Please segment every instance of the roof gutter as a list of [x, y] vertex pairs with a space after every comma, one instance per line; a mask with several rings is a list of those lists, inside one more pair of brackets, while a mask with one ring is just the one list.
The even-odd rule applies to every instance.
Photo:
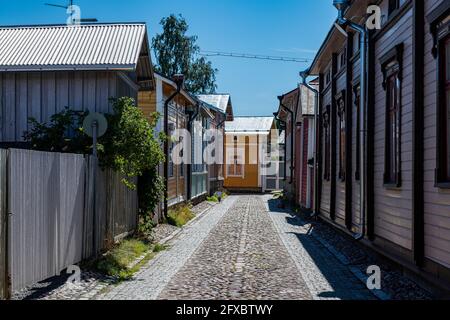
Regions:
[[346, 26], [358, 32], [360, 36], [360, 61], [361, 65], [360, 70], [360, 91], [360, 121], [361, 125], [360, 132], [360, 144], [361, 142], [360, 153], [361, 172], [360, 181], [360, 234], [355, 235], [355, 240], [361, 240], [365, 238], [366, 230], [366, 213], [367, 197], [366, 192], [367, 176], [366, 157], [367, 135], [367, 102], [366, 91], [367, 75], [367, 45], [368, 31], [366, 26], [355, 23], [345, 18], [345, 13], [351, 3], [347, 0], [334, 0], [333, 3], [338, 11], [338, 16], [337, 23], [341, 26], [345, 27]]
[[[286, 181], [287, 179], [287, 153], [286, 142], [285, 140], [284, 155], [284, 160], [285, 164], [284, 169], [284, 176], [283, 181]], [[286, 127], [286, 121], [283, 121], [280, 117], [279, 119], [279, 114], [278, 112], [274, 113], [275, 119], [276, 120], [282, 122]]]
[[[291, 154], [290, 179], [289, 184], [293, 184], [294, 166], [294, 145], [295, 125], [294, 123], [296, 119], [294, 119], [294, 112], [284, 105], [283, 102], [285, 96], [283, 95], [284, 96], [279, 96], [278, 98], [280, 102], [280, 106], [284, 109], [290, 114], [292, 119], [291, 128]], [[287, 159], [285, 156], [285, 169], [287, 165]]]
[[307, 70], [300, 72], [300, 77], [301, 75], [303, 81], [303, 85], [313, 92], [315, 96], [314, 109], [314, 130], [315, 134], [313, 135], [314, 157], [314, 202], [313, 217], [318, 216], [319, 210], [319, 185], [318, 162], [318, 140], [319, 132], [318, 134], [319, 124], [318, 126], [319, 120], [319, 91], [312, 86], [307, 82], [307, 78], [310, 74], [311, 69], [307, 69]]

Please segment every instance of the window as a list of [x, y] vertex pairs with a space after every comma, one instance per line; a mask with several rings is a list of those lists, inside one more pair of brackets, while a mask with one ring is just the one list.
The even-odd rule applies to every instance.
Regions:
[[324, 141], [323, 145], [324, 147], [324, 152], [323, 150], [324, 158], [324, 180], [329, 181], [330, 181], [331, 177], [331, 132], [330, 127], [331, 123], [330, 114], [330, 107], [329, 105], [325, 108], [325, 112], [323, 114], [323, 127], [324, 135], [323, 133]]
[[386, 111], [387, 115], [386, 122], [386, 161], [385, 165], [386, 169], [385, 174], [385, 184], [393, 184], [399, 187], [400, 176], [399, 178], [400, 170], [400, 118], [401, 114], [400, 105], [400, 81], [398, 76], [398, 72], [394, 72], [387, 78], [387, 100]]
[[239, 156], [235, 156], [234, 161], [233, 163], [228, 166], [228, 176], [233, 177], [243, 177], [243, 168], [242, 161]]
[[450, 36], [448, 36], [442, 40], [439, 46], [439, 60], [441, 75], [440, 73], [439, 90], [439, 126], [440, 130], [439, 135], [439, 147], [440, 163], [438, 166], [440, 170], [439, 181], [437, 182], [443, 182], [450, 183]]
[[384, 182], [386, 187], [401, 187], [401, 91], [402, 73], [403, 65], [402, 61], [403, 57], [403, 43], [396, 46], [385, 54], [380, 60], [382, 66], [383, 78], [383, 87], [386, 92], [386, 102], [385, 149], [385, 167]]
[[354, 33], [353, 36], [353, 55], [356, 55], [360, 50], [360, 34], [358, 33]]
[[437, 150], [436, 159], [436, 187], [450, 189], [450, 1], [444, 1], [437, 5], [432, 12], [428, 14], [427, 19], [430, 23], [430, 32], [433, 38], [432, 56], [437, 60], [438, 82], [437, 86], [436, 129]]
[[388, 11], [389, 9], [388, 15], [391, 16], [393, 12], [399, 8], [400, 6], [400, 0], [389, 0], [389, 7]]
[[339, 178], [341, 181], [345, 181], [346, 175], [346, 122], [345, 99], [345, 91], [342, 91], [336, 98], [336, 102], [338, 111], [339, 123]]
[[339, 64], [339, 70], [340, 70], [346, 66], [347, 56], [347, 50], [345, 47], [344, 50], [340, 53], [338, 58]]
[[331, 69], [330, 69], [326, 72], [325, 81], [325, 86], [329, 85], [331, 81]]
[[233, 144], [234, 152], [232, 152], [233, 156], [233, 158], [229, 160], [227, 167], [227, 176], [232, 177], [244, 177], [244, 164], [242, 152], [244, 151], [242, 147], [239, 147], [238, 142], [238, 138], [236, 135], [233, 139]]
[[356, 109], [356, 147], [356, 161], [355, 180], [358, 181], [360, 180], [361, 165], [361, 154], [360, 156], [361, 148], [361, 136], [360, 107], [360, 85], [356, 85], [354, 88], [354, 105]]

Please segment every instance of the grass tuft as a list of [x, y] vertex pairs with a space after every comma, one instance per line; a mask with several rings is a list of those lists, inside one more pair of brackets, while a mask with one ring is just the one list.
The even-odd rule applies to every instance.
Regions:
[[153, 252], [156, 253], [162, 252], [163, 251], [167, 249], [167, 246], [159, 244], [155, 244], [154, 249], [153, 247]]
[[187, 224], [190, 220], [192, 220], [195, 216], [192, 211], [190, 205], [184, 205], [176, 207], [170, 210], [169, 210], [167, 222], [170, 224], [180, 228]]
[[137, 270], [134, 268], [130, 268], [130, 265], [136, 261], [139, 258], [151, 251], [151, 245], [143, 241], [134, 239], [129, 239], [124, 241], [110, 251], [97, 262], [97, 269], [107, 275], [115, 278], [119, 281], [129, 281]]
[[207, 201], [210, 202], [214, 203], [218, 203], [219, 201], [218, 197], [215, 195], [214, 195], [210, 197], [207, 197]]

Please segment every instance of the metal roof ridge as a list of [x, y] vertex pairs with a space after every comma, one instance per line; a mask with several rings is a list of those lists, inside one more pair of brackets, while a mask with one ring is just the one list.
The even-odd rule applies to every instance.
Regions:
[[61, 27], [78, 27], [101, 26], [118, 26], [145, 25], [146, 27], [147, 23], [145, 22], [100, 22], [102, 23], [73, 24], [75, 25], [61, 24], [41, 24], [19, 25], [0, 25], [0, 29], [30, 29], [34, 28], [36, 29], [40, 28]]

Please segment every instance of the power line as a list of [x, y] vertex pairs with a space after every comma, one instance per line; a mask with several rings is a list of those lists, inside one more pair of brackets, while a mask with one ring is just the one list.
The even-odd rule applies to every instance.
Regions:
[[224, 57], [238, 58], [249, 59], [266, 60], [277, 61], [288, 62], [303, 63], [307, 63], [313, 60], [312, 59], [304, 58], [283, 57], [281, 56], [272, 56], [252, 54], [236, 53], [223, 52], [213, 51], [202, 51], [201, 50], [200, 55], [210, 57], [215, 57], [219, 56]]

